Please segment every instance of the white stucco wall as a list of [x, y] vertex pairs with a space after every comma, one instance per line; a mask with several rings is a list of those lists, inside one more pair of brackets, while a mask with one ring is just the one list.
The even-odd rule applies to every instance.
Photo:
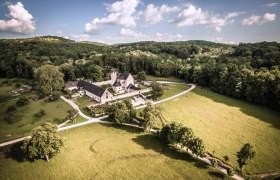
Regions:
[[85, 90], [86, 95], [98, 102], [102, 101], [101, 100], [99, 97]]
[[135, 85], [134, 84], [134, 79], [130, 73], [126, 81], [125, 82], [125, 88], [126, 88], [131, 84]]
[[117, 73], [118, 72], [115, 71], [111, 72], [111, 77], [110, 84], [113, 85], [117, 78]]
[[[104, 102], [111, 101], [113, 96], [107, 89], [106, 90], [101, 97], [101, 102]], [[108, 98], [107, 96], [108, 93]]]

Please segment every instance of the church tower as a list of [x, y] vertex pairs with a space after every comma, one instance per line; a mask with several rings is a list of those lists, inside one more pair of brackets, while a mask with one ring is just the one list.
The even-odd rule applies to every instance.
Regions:
[[112, 86], [117, 79], [117, 71], [113, 69], [111, 71], [111, 81], [110, 83]]

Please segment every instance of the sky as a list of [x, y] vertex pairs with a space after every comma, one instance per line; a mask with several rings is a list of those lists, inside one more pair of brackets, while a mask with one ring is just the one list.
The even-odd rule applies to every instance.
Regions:
[[275, 41], [280, 42], [280, 1], [274, 0], [168, 0], [103, 0], [49, 0], [45, 1], [31, 0], [10, 1], [0, 0], [0, 38], [20, 38], [49, 35], [59, 36], [77, 41], [93, 41], [111, 44], [144, 41], [174, 41], [197, 40], [205, 40], [217, 42], [228, 43]]

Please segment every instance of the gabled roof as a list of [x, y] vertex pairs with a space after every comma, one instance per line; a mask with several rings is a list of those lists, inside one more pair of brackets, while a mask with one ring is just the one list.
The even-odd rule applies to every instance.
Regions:
[[78, 82], [76, 81], [67, 81], [65, 84], [65, 88], [76, 87]]
[[121, 73], [118, 77], [118, 79], [122, 80], [126, 80], [130, 74], [131, 73]]
[[102, 96], [106, 90], [107, 89], [101, 88], [103, 87], [96, 86], [96, 85], [86, 81], [83, 80], [79, 81], [78, 80], [78, 85], [76, 86], [81, 87], [85, 90], [99, 97], [103, 97]]
[[121, 86], [120, 82], [116, 80], [113, 85], [114, 87], [118, 87]]
[[140, 88], [133, 85], [134, 84], [128, 84], [130, 85], [126, 88], [136, 90], [140, 90]]

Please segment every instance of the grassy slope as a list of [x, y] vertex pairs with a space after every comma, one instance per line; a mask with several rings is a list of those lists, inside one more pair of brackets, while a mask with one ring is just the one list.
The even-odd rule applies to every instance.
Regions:
[[197, 87], [196, 89], [185, 95], [179, 97], [177, 101], [169, 101], [160, 105], [164, 108], [163, 115], [169, 120], [181, 122], [193, 129], [197, 135], [203, 139], [207, 145], [208, 151], [221, 158], [225, 155], [230, 156], [230, 163], [237, 167], [236, 158], [235, 154], [241, 147], [245, 143], [249, 142], [255, 147], [257, 155], [254, 161], [244, 169], [248, 172], [258, 172], [280, 170], [280, 150], [280, 115], [279, 113], [268, 108], [252, 104], [239, 100], [220, 95], [210, 90]]
[[43, 160], [39, 160], [34, 162], [26, 162], [20, 163], [11, 158], [4, 158], [2, 153], [0, 157], [0, 179], [205, 179], [222, 178], [224, 175], [197, 161], [185, 154], [173, 151], [163, 146], [155, 136], [145, 134], [136, 129], [125, 127], [116, 127], [107, 125], [95, 124], [88, 125], [61, 133], [67, 140], [66, 146], [63, 151], [48, 163]]
[[[6, 141], [8, 140], [17, 138], [29, 134], [32, 129], [37, 126], [42, 124], [47, 121], [52, 121], [56, 119], [55, 123], [61, 123], [61, 120], [66, 117], [67, 111], [72, 108], [67, 104], [61, 100], [54, 102], [47, 102], [47, 103], [42, 100], [38, 101], [33, 101], [28, 105], [23, 107], [19, 107], [16, 112], [14, 117], [15, 121], [14, 123], [10, 124], [5, 121], [6, 111], [5, 113], [7, 107], [15, 103], [20, 96], [11, 96], [8, 94], [13, 88], [13, 86], [4, 86], [0, 88], [0, 99], [1, 97], [0, 106], [0, 130], [1, 128], [0, 135], [0, 142]], [[40, 110], [40, 109], [44, 109], [46, 111], [46, 115], [40, 119], [34, 118], [34, 114]], [[27, 96], [31, 97], [35, 94], [32, 93], [28, 93]], [[4, 137], [8, 135], [12, 135], [9, 137]]]
[[147, 80], [154, 81], [164, 81], [179, 82], [184, 82], [184, 81], [175, 77], [158, 77], [147, 75]]
[[169, 97], [173, 96], [186, 90], [190, 88], [190, 86], [186, 84], [163, 84], [164, 94], [156, 100], [160, 100], [165, 99]]

